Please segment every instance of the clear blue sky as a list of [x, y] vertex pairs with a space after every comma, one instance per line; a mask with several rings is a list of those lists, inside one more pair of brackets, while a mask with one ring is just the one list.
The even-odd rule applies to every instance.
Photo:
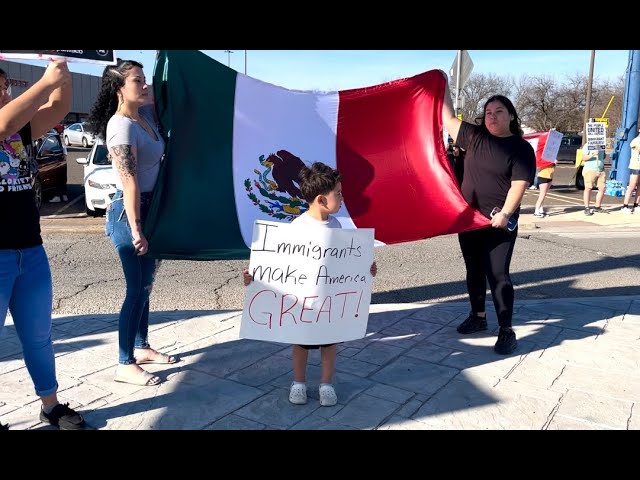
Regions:
[[[436, 68], [449, 71], [456, 55], [457, 50], [247, 50], [247, 72], [249, 76], [290, 89], [331, 91], [368, 86], [413, 75]], [[589, 74], [591, 50], [467, 50], [474, 64], [473, 73], [511, 75], [517, 78], [524, 74], [554, 76], [561, 82], [566, 76], [576, 73]], [[625, 74], [629, 50], [596, 50], [594, 73], [596, 79], [614, 79]], [[155, 50], [117, 50], [116, 54], [121, 58], [132, 59], [143, 62], [146, 78], [151, 82], [155, 57]], [[208, 55], [226, 65], [230, 56], [230, 66], [244, 74], [245, 50], [235, 50], [229, 55], [223, 50], [202, 50]], [[102, 67], [88, 64], [72, 63], [69, 68], [75, 72], [101, 75]], [[41, 65], [45, 62], [27, 62]]]

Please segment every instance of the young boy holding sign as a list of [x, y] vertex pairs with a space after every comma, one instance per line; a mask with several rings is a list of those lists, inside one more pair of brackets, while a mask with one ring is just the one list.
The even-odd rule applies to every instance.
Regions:
[[[338, 171], [320, 162], [316, 162], [310, 167], [303, 167], [299, 175], [300, 179], [300, 190], [310, 209], [292, 221], [293, 225], [314, 225], [329, 228], [342, 228], [340, 222], [332, 215], [340, 210], [342, 203], [342, 190], [341, 177]], [[320, 406], [332, 406], [337, 404], [337, 395], [332, 384], [335, 368], [337, 353], [336, 343], [327, 345], [294, 345], [292, 354], [294, 379], [290, 389], [289, 399], [291, 403], [301, 405], [307, 403], [306, 371], [308, 360], [308, 350], [320, 348], [321, 360], [321, 383], [319, 389]], [[242, 273], [245, 287], [252, 283], [252, 276], [246, 268]], [[370, 268], [371, 275], [375, 277], [377, 273], [377, 267], [375, 261]]]

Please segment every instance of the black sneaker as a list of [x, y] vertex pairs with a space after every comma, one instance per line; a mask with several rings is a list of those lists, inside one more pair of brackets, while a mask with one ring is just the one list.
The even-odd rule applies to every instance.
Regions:
[[83, 430], [86, 428], [86, 424], [82, 416], [68, 406], [68, 403], [56, 405], [51, 412], [47, 414], [41, 408], [40, 417], [40, 421], [56, 426], [61, 430]]
[[9, 428], [8, 424], [4, 424], [0, 423], [0, 431], [3, 430], [8, 430]]
[[494, 351], [499, 354], [503, 355], [507, 355], [513, 352], [517, 347], [517, 342], [515, 334], [512, 328], [508, 327], [501, 327], [499, 332], [498, 339], [494, 347]]
[[483, 330], [487, 330], [487, 323], [486, 318], [478, 317], [472, 312], [464, 322], [460, 324], [457, 328], [458, 333], [465, 334], [471, 334]]
[[592, 216], [594, 214], [594, 210], [590, 208], [585, 208], [584, 213], [587, 216]]

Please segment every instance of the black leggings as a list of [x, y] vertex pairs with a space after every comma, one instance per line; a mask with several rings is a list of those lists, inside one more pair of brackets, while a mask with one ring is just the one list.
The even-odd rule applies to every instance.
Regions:
[[459, 241], [467, 272], [466, 281], [472, 313], [485, 312], [486, 284], [488, 279], [499, 324], [502, 327], [511, 327], [514, 301], [514, 290], [509, 271], [512, 256], [517, 235], [517, 228], [512, 232], [496, 228], [491, 227], [459, 234]]

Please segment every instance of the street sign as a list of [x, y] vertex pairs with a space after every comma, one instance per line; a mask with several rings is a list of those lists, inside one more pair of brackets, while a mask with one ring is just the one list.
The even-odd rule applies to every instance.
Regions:
[[[467, 50], [462, 50], [461, 65], [461, 72], [460, 79], [459, 88], [462, 89], [468, 80], [473, 70], [474, 65]], [[450, 77], [453, 85], [457, 85], [458, 52], [457, 53], [449, 72]]]
[[604, 117], [600, 117], [602, 118], [594, 118], [595, 122], [599, 122], [604, 123], [607, 128], [608, 128], [608, 118]]

